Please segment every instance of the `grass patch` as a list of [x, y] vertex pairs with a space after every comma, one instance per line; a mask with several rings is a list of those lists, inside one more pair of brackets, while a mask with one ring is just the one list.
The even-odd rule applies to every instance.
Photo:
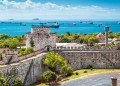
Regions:
[[[120, 70], [120, 69], [93, 69], [93, 71], [92, 71], [89, 69], [81, 69], [83, 70], [79, 70], [72, 72], [75, 73], [71, 76], [65, 78], [72, 79], [74, 79], [79, 78], [83, 76], [87, 76], [91, 74], [96, 74], [96, 73], [100, 74], [98, 73], [111, 72], [119, 72]], [[77, 72], [80, 74], [78, 75], [74, 74]], [[83, 73], [86, 71], [87, 71], [87, 73]]]
[[41, 84], [34, 84], [29, 86], [56, 86], [61, 84], [58, 83], [52, 83], [49, 85], [48, 83], [45, 83]]
[[[74, 74], [70, 76], [63, 79], [63, 80], [66, 79], [74, 79], [79, 78], [83, 76], [88, 76], [89, 75], [99, 73], [97, 74], [101, 73], [112, 72], [119, 72], [120, 70], [120, 69], [93, 69], [93, 71], [92, 71], [89, 69], [80, 69], [82, 70], [77, 70], [72, 73]], [[60, 84], [61, 83], [55, 83], [57, 84], [50, 84], [52, 85], [47, 84], [43, 84], [35, 85], [37, 84], [31, 85], [29, 86], [56, 86]], [[76, 75], [76, 72], [80, 74]], [[88, 71], [85, 73], [83, 72]], [[62, 83], [64, 82], [60, 82]]]

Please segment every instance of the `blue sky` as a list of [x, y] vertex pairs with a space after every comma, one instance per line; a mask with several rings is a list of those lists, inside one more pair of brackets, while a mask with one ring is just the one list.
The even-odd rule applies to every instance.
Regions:
[[0, 19], [11, 19], [9, 18], [18, 19], [26, 19], [39, 18], [43, 20], [49, 19], [66, 20], [120, 20], [120, 0], [0, 0]]

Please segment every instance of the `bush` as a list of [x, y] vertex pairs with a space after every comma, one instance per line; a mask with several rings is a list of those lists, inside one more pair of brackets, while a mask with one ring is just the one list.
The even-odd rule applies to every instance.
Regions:
[[56, 80], [56, 76], [57, 77], [55, 73], [56, 72], [49, 71], [45, 71], [47, 72], [44, 72], [42, 76], [41, 76], [43, 80], [47, 81], [47, 83], [48, 81], [50, 85], [50, 81], [52, 81]]
[[34, 47], [34, 42], [31, 38], [30, 43], [31, 47]]
[[77, 75], [79, 75], [79, 73], [77, 72], [74, 73]]
[[13, 85], [14, 86], [23, 86], [23, 84], [21, 80], [21, 79], [18, 78], [14, 78], [13, 83], [12, 81]]
[[87, 68], [88, 69], [94, 68], [91, 66], [93, 65], [88, 65]]
[[65, 65], [61, 67], [60, 72], [62, 74], [66, 76], [69, 76], [73, 74], [73, 69], [71, 67], [67, 67], [67, 65]]
[[2, 60], [2, 53], [0, 53], [0, 60]]
[[84, 73], [87, 73], [87, 71], [84, 71]]
[[25, 50], [25, 54], [30, 53], [34, 51], [33, 47], [29, 47]]
[[67, 69], [67, 76], [69, 76], [73, 74], [73, 68], [69, 67]]
[[34, 51], [33, 47], [28, 47], [27, 49], [23, 48], [22, 47], [19, 51], [18, 49], [18, 56], [19, 56], [30, 53]]
[[91, 68], [91, 71], [93, 71], [93, 68]]

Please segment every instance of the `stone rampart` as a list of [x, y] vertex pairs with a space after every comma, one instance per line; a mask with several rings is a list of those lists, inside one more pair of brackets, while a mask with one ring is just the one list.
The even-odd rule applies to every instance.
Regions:
[[45, 54], [47, 53], [43, 53], [41, 54], [38, 55], [27, 59], [19, 62], [20, 63], [16, 63], [8, 65], [0, 65], [1, 75], [1, 77], [5, 78], [7, 74], [7, 69], [11, 69], [12, 74], [16, 77], [13, 78], [19, 77], [25, 85], [25, 86], [29, 86], [28, 85], [33, 83], [36, 82], [36, 76], [40, 75], [39, 76], [45, 71], [49, 69], [44, 65], [43, 66], [42, 59], [45, 58]]
[[18, 61], [19, 61], [29, 58], [38, 54], [42, 53], [44, 51], [41, 49], [36, 51], [23, 55], [19, 56], [18, 57]]
[[112, 69], [119, 68], [120, 68], [120, 51], [54, 51], [56, 52], [60, 55], [66, 59], [64, 60], [67, 60], [68, 67], [69, 66], [75, 69], [75, 70], [80, 69], [87, 68], [88, 65], [92, 65], [93, 67], [94, 68], [98, 68], [96, 69], [100, 68], [107, 69], [105, 68], [109, 69], [114, 68]]

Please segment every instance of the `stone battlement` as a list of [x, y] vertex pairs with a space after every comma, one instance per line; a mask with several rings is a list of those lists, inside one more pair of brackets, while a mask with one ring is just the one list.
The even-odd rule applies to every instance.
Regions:
[[51, 28], [49, 26], [37, 25], [32, 25], [32, 28]]
[[50, 27], [46, 26], [36, 25], [32, 25], [31, 29], [31, 33], [44, 31], [47, 33], [50, 33]]

